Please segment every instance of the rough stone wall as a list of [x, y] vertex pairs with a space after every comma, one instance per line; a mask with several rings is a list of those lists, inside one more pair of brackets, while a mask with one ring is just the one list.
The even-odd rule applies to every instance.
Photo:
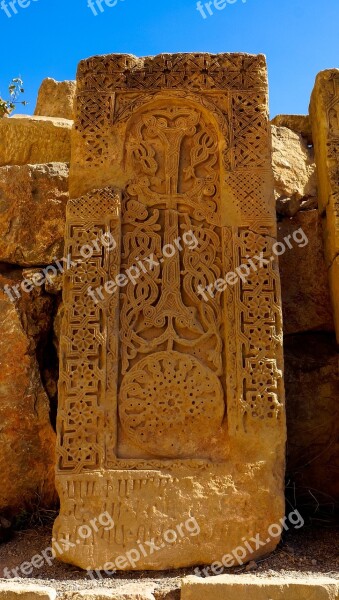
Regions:
[[59, 112], [59, 118], [17, 116], [0, 120], [0, 362], [0, 515], [22, 521], [34, 514], [57, 505], [55, 486], [55, 423], [57, 400], [58, 361], [54, 335], [54, 323], [61, 297], [54, 277], [56, 269], [49, 266], [64, 256], [64, 239], [65, 212], [68, 199], [68, 185], [71, 121], [62, 117], [71, 116]]
[[287, 493], [290, 500], [297, 503], [298, 508], [316, 520], [322, 518], [331, 519], [338, 507], [339, 497], [339, 389], [338, 350], [336, 344], [328, 272], [325, 256], [322, 214], [318, 207], [318, 182], [310, 122], [309, 118], [281, 115], [272, 121], [273, 168], [275, 177], [275, 188], [279, 239], [282, 243], [288, 236], [301, 229], [308, 240], [307, 245], [300, 247], [295, 244], [280, 257], [284, 322], [285, 379], [288, 434], [287, 455]]
[[[54, 261], [62, 259], [66, 204], [68, 197], [68, 165], [72, 122], [63, 118], [69, 118], [71, 86], [67, 86], [68, 100], [52, 99], [53, 106], [48, 107], [48, 96], [41, 94], [39, 113], [60, 113], [50, 118], [36, 117], [0, 120], [0, 212], [0, 367], [0, 470], [2, 477], [0, 492], [0, 515], [17, 516], [44, 506], [54, 506], [56, 499], [54, 484], [54, 422], [56, 413], [58, 368], [57, 347], [61, 310], [61, 275], [50, 270], [50, 277], [47, 281], [43, 270]], [[305, 508], [317, 518], [321, 506], [330, 516], [339, 497], [338, 476], [338, 359], [324, 250], [322, 225], [318, 207], [317, 181], [309, 119], [291, 116], [279, 116], [272, 127], [273, 156], [279, 237], [281, 241], [301, 228], [309, 241], [306, 247], [295, 246], [280, 257], [283, 300], [285, 344], [285, 379], [287, 398], [288, 436], [287, 486], [300, 509]], [[34, 278], [42, 283], [29, 293], [23, 291], [20, 286], [23, 279]], [[35, 135], [38, 142], [33, 151], [31, 141]], [[15, 286], [19, 286], [20, 298], [16, 295]], [[2, 291], [7, 284], [10, 295]], [[67, 106], [67, 113], [60, 107]]]

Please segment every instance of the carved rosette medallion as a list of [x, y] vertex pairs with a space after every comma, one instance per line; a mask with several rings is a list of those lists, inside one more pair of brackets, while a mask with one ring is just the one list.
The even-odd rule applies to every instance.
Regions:
[[188, 355], [175, 352], [159, 352], [139, 362], [125, 377], [120, 390], [119, 413], [122, 425], [130, 437], [142, 448], [153, 455], [164, 456], [183, 456], [198, 453], [202, 438], [216, 433], [221, 426], [225, 410], [222, 387], [218, 378], [215, 374], [196, 359]]

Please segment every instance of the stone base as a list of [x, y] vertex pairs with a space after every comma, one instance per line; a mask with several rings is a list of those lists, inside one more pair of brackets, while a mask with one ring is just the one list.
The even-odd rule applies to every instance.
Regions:
[[[237, 554], [244, 563], [274, 551], [281, 537], [275, 528], [273, 536], [269, 532], [270, 525], [278, 524], [284, 514], [284, 499], [280, 476], [274, 476], [273, 466], [261, 462], [232, 465], [206, 465], [202, 461], [189, 468], [177, 468], [175, 474], [165, 470], [123, 471], [109, 471], [58, 478], [58, 490], [61, 501], [61, 513], [54, 526], [54, 549], [59, 560], [90, 570], [128, 571], [135, 570], [162, 570], [223, 561], [227, 568], [239, 564], [232, 551], [241, 547]], [[259, 547], [249, 539], [257, 537], [262, 542]], [[100, 516], [106, 527], [100, 524]]]
[[50, 587], [41, 586], [32, 584], [26, 584], [22, 585], [15, 583], [10, 583], [8, 582], [4, 583], [0, 582], [0, 600], [55, 600], [57, 595], [56, 590]]
[[[150, 586], [146, 586], [138, 584], [134, 584], [130, 585], [128, 584], [118, 589], [93, 589], [70, 592], [66, 592], [64, 595], [63, 600], [160, 600], [159, 596], [155, 597], [153, 593], [155, 585]], [[165, 600], [165, 596], [160, 599]]]

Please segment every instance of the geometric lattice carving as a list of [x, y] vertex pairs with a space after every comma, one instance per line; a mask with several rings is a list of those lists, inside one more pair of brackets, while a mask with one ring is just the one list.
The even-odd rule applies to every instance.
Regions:
[[[104, 285], [110, 272], [119, 272], [120, 250], [120, 195], [109, 187], [78, 199], [69, 201], [67, 209], [66, 244], [66, 256], [71, 257], [72, 265], [66, 272], [64, 284], [64, 315], [62, 325], [60, 350], [61, 354], [61, 362], [59, 388], [58, 432], [59, 466], [60, 470], [79, 472], [83, 470], [96, 469], [103, 465], [104, 452], [103, 439], [105, 424], [105, 411], [111, 408], [114, 398], [106, 385], [107, 372], [107, 362], [111, 357], [107, 356], [107, 333], [110, 321], [107, 301], [95, 304], [87, 292], [89, 287], [97, 288]], [[116, 248], [112, 249], [108, 243], [103, 243], [111, 239], [115, 240]], [[85, 257], [90, 250], [91, 258]]]

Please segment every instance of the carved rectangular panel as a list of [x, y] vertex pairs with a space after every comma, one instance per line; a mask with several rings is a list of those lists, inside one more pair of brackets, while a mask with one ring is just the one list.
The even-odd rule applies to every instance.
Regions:
[[[285, 425], [283, 401], [281, 300], [277, 262], [272, 249], [276, 233], [267, 106], [266, 66], [262, 56], [193, 54], [167, 55], [143, 59], [122, 55], [96, 57], [80, 63], [71, 179], [72, 199], [67, 214], [66, 245], [74, 262], [85, 253], [80, 245], [109, 232], [116, 242], [114, 249], [100, 248], [66, 274], [60, 374], [60, 406], [58, 418], [58, 485], [62, 509], [53, 531], [57, 539], [65, 536], [73, 542], [60, 558], [87, 568], [96, 568], [151, 536], [159, 540], [160, 550], [156, 556], [142, 556], [136, 568], [165, 568], [212, 561], [250, 532], [263, 531], [282, 516]], [[202, 520], [200, 537], [181, 540], [180, 549], [160, 545], [163, 532], [193, 515]], [[84, 546], [77, 545], [77, 530], [89, 518], [108, 510], [116, 522], [112, 533], [94, 532]], [[275, 546], [278, 540], [271, 540], [264, 552]], [[249, 496], [256, 509], [247, 509]]]
[[[109, 187], [75, 200], [70, 200], [67, 207], [65, 242], [65, 254], [67, 258], [68, 268], [65, 274], [63, 299], [64, 307], [60, 344], [60, 367], [58, 421], [58, 467], [59, 471], [76, 473], [103, 468], [105, 458], [105, 439], [114, 440], [116, 424], [112, 417], [117, 405], [117, 385], [115, 384], [118, 368], [118, 329], [116, 317], [118, 306], [118, 297], [94, 303], [87, 290], [102, 287], [111, 276], [120, 273], [121, 195]], [[110, 239], [115, 241], [115, 248], [110, 249]]]

